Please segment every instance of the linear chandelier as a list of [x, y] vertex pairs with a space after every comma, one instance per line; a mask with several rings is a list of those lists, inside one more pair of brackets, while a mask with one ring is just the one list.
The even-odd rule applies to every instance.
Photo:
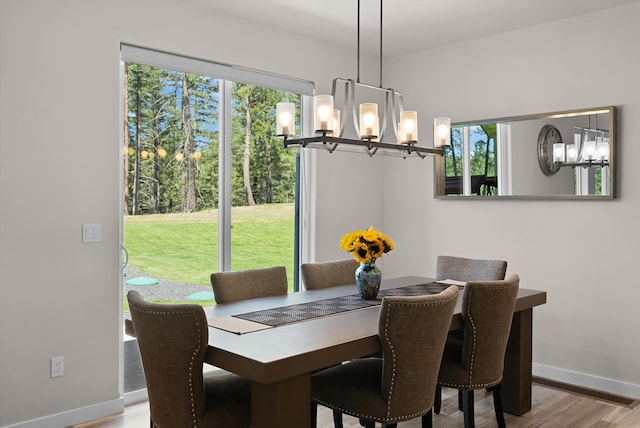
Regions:
[[566, 144], [562, 142], [553, 144], [553, 161], [560, 167], [564, 166], [581, 167], [599, 166], [603, 167], [609, 165], [609, 138], [608, 131], [598, 129], [584, 128], [576, 127], [574, 133], [574, 144]]
[[595, 126], [591, 127], [591, 115], [589, 115], [589, 122], [587, 127], [575, 126], [573, 130], [573, 142], [565, 143], [559, 129], [551, 124], [547, 124], [542, 127], [538, 136], [538, 161], [542, 172], [548, 176], [554, 175], [563, 167], [581, 168], [599, 167], [604, 168], [609, 166], [610, 147], [609, 130], [597, 128], [597, 111], [595, 115]]
[[[444, 146], [450, 146], [450, 118], [442, 117], [434, 119], [434, 147], [426, 147], [418, 146], [418, 127], [417, 112], [404, 110], [402, 93], [391, 88], [384, 88], [382, 84], [382, 35], [383, 1], [380, 0], [380, 50], [379, 61], [380, 81], [378, 86], [360, 82], [360, 0], [358, 0], [357, 55], [357, 79], [334, 78], [331, 95], [314, 95], [314, 136], [295, 139], [290, 137], [295, 136], [295, 104], [286, 102], [278, 103], [276, 107], [277, 127], [277, 135], [284, 138], [285, 147], [295, 146], [299, 147], [322, 148], [332, 152], [340, 146], [342, 150], [365, 152], [371, 156], [377, 153], [404, 157], [413, 156], [423, 158], [429, 155], [444, 155]], [[356, 108], [357, 93], [364, 90], [373, 95], [376, 100], [383, 99], [381, 122], [377, 102], [363, 102]], [[344, 89], [341, 105], [345, 107], [342, 121], [340, 109], [333, 108], [339, 86]], [[357, 137], [348, 139], [345, 127], [346, 122], [353, 122], [353, 128], [350, 133]], [[390, 141], [386, 132], [388, 128], [392, 128], [394, 139]]]

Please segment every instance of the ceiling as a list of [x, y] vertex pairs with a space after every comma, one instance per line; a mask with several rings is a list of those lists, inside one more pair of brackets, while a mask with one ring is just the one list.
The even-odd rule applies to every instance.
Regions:
[[[637, 2], [640, 0], [386, 0], [383, 7], [383, 55], [397, 55], [499, 33]], [[310, 36], [355, 49], [357, 45], [357, 0], [181, 0], [214, 10], [285, 28], [292, 32]], [[376, 0], [361, 0], [361, 50], [379, 55], [380, 2]]]

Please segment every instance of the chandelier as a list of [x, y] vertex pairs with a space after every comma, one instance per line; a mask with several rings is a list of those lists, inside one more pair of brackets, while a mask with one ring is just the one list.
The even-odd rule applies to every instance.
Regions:
[[608, 129], [599, 129], [597, 122], [598, 114], [602, 111], [594, 111], [595, 123], [592, 128], [591, 123], [591, 114], [589, 115], [587, 127], [574, 126], [572, 143], [565, 143], [559, 129], [551, 124], [547, 124], [542, 127], [538, 136], [538, 162], [543, 173], [548, 176], [554, 175], [563, 167], [579, 167], [586, 168], [597, 167], [604, 168], [609, 166], [610, 142], [610, 133]]
[[[313, 100], [314, 112], [314, 136], [299, 138], [290, 138], [295, 136], [295, 104], [287, 102], [278, 103], [276, 107], [277, 135], [284, 138], [284, 147], [294, 146], [325, 149], [332, 153], [336, 149], [366, 153], [370, 156], [377, 154], [406, 157], [413, 156], [423, 158], [429, 155], [443, 155], [445, 146], [450, 146], [450, 118], [442, 117], [434, 119], [433, 137], [433, 147], [418, 146], [418, 125], [417, 112], [404, 110], [402, 93], [391, 88], [385, 88], [382, 84], [382, 35], [383, 1], [380, 0], [380, 30], [379, 61], [380, 81], [378, 86], [360, 82], [360, 0], [358, 0], [357, 41], [357, 79], [334, 78], [331, 95], [315, 95]], [[379, 114], [378, 104], [374, 102], [362, 102], [356, 108], [356, 99], [363, 99], [362, 92], [366, 92], [376, 100], [382, 100], [382, 121]], [[334, 106], [339, 89], [343, 95], [340, 103], [344, 110], [344, 114]], [[348, 121], [354, 127], [347, 133], [345, 127]], [[388, 128], [392, 130], [393, 136], [389, 136]]]

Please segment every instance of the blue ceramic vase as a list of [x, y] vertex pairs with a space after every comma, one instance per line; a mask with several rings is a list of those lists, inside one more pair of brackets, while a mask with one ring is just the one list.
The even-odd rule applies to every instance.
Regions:
[[361, 298], [365, 300], [373, 300], [377, 298], [378, 292], [380, 287], [382, 276], [381, 270], [376, 266], [374, 260], [373, 262], [361, 263], [359, 267], [356, 269], [355, 276], [356, 284], [358, 292]]

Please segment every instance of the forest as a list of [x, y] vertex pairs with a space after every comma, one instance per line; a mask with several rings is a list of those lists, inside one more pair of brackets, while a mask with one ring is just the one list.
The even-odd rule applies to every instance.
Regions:
[[[219, 86], [221, 81], [215, 78], [133, 63], [126, 63], [124, 79], [124, 173], [124, 215], [132, 215], [198, 211], [204, 209], [219, 208], [219, 133], [222, 108], [219, 98]], [[232, 81], [231, 106], [231, 204], [235, 206], [294, 202], [296, 152], [284, 148], [281, 139], [275, 135], [275, 105], [281, 101], [294, 102], [299, 110], [301, 96], [278, 90]]]

